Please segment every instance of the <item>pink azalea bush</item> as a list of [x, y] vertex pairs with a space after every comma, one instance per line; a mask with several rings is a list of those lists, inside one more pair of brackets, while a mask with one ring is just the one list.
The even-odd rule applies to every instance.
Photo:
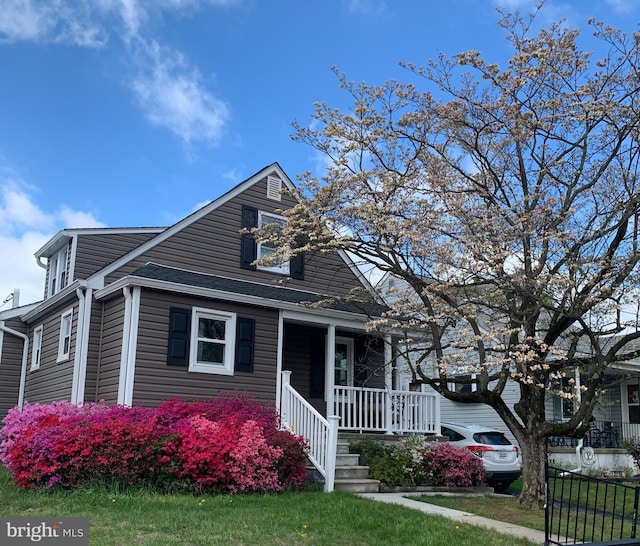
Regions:
[[79, 408], [65, 401], [48, 404], [25, 404], [24, 410], [12, 409], [3, 421], [4, 425], [0, 432], [0, 461], [8, 468], [17, 484], [24, 488], [74, 488], [87, 483], [111, 481], [138, 487], [152, 487], [162, 490], [188, 489], [199, 492], [212, 491], [278, 491], [288, 488], [301, 488], [306, 474], [306, 444], [304, 440], [278, 428], [279, 418], [275, 409], [245, 396], [225, 395], [202, 402], [187, 402], [177, 399], [166, 402], [157, 408], [111, 406], [104, 404], [87, 404]]
[[454, 447], [448, 443], [442, 443], [433, 447], [427, 446], [422, 451], [422, 466], [426, 468], [431, 475], [434, 483], [440, 486], [451, 487], [467, 487], [477, 485], [484, 481], [486, 473], [484, 466], [481, 460], [467, 449]]

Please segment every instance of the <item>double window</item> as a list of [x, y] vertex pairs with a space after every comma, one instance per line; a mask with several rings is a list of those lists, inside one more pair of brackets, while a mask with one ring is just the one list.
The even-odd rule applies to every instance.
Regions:
[[61, 318], [58, 351], [57, 362], [61, 362], [69, 359], [70, 357], [71, 338], [73, 315], [73, 309], [69, 309], [62, 314]]
[[67, 285], [67, 247], [65, 246], [49, 259], [49, 286], [48, 295], [53, 296], [61, 290]]

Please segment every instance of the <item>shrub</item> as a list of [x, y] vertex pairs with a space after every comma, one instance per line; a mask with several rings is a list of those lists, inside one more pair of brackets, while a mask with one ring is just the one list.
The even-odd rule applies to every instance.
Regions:
[[422, 463], [425, 471], [433, 476], [434, 485], [450, 487], [466, 487], [481, 484], [485, 479], [486, 471], [481, 460], [467, 449], [454, 447], [447, 443], [443, 443], [433, 447], [427, 446], [422, 451]]
[[161, 490], [190, 489], [196, 491], [278, 491], [288, 487], [302, 488], [306, 469], [306, 445], [302, 438], [278, 429], [279, 417], [275, 410], [246, 396], [227, 395], [202, 402], [186, 402], [177, 399], [167, 402], [156, 408], [132, 408], [91, 403], [79, 408], [63, 401], [50, 404], [26, 404], [23, 413], [13, 408], [4, 420], [4, 426], [0, 431], [0, 459], [8, 468], [17, 484], [24, 488], [76, 487], [88, 483], [111, 481], [126, 485], [153, 487]]

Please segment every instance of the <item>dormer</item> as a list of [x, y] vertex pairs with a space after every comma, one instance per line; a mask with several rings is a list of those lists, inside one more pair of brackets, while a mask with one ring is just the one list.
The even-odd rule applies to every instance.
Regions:
[[[45, 299], [53, 296], [62, 290], [68, 285], [72, 278], [71, 263], [71, 248], [72, 236], [61, 231], [35, 254], [38, 263], [41, 267], [46, 268], [45, 288], [44, 293]], [[46, 264], [43, 263], [42, 259], [46, 259]]]

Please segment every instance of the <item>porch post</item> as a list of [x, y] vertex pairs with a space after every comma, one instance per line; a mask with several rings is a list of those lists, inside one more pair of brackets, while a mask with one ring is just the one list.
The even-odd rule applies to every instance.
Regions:
[[[291, 421], [290, 408], [289, 406], [290, 402], [290, 397], [287, 392], [285, 396], [280, 396], [280, 401], [278, 406], [278, 410], [280, 414], [281, 424], [286, 426], [288, 428], [292, 425]], [[291, 371], [281, 371], [281, 379], [282, 379], [280, 388], [283, 389], [289, 386], [290, 382]]]
[[388, 434], [392, 434], [393, 430], [392, 401], [391, 394], [393, 386], [393, 369], [392, 338], [388, 335], [384, 337], [384, 351], [385, 373], [385, 420]]
[[327, 331], [325, 353], [325, 397], [327, 405], [326, 415], [330, 416], [334, 415], [334, 394], [335, 372], [335, 324], [328, 324]]

